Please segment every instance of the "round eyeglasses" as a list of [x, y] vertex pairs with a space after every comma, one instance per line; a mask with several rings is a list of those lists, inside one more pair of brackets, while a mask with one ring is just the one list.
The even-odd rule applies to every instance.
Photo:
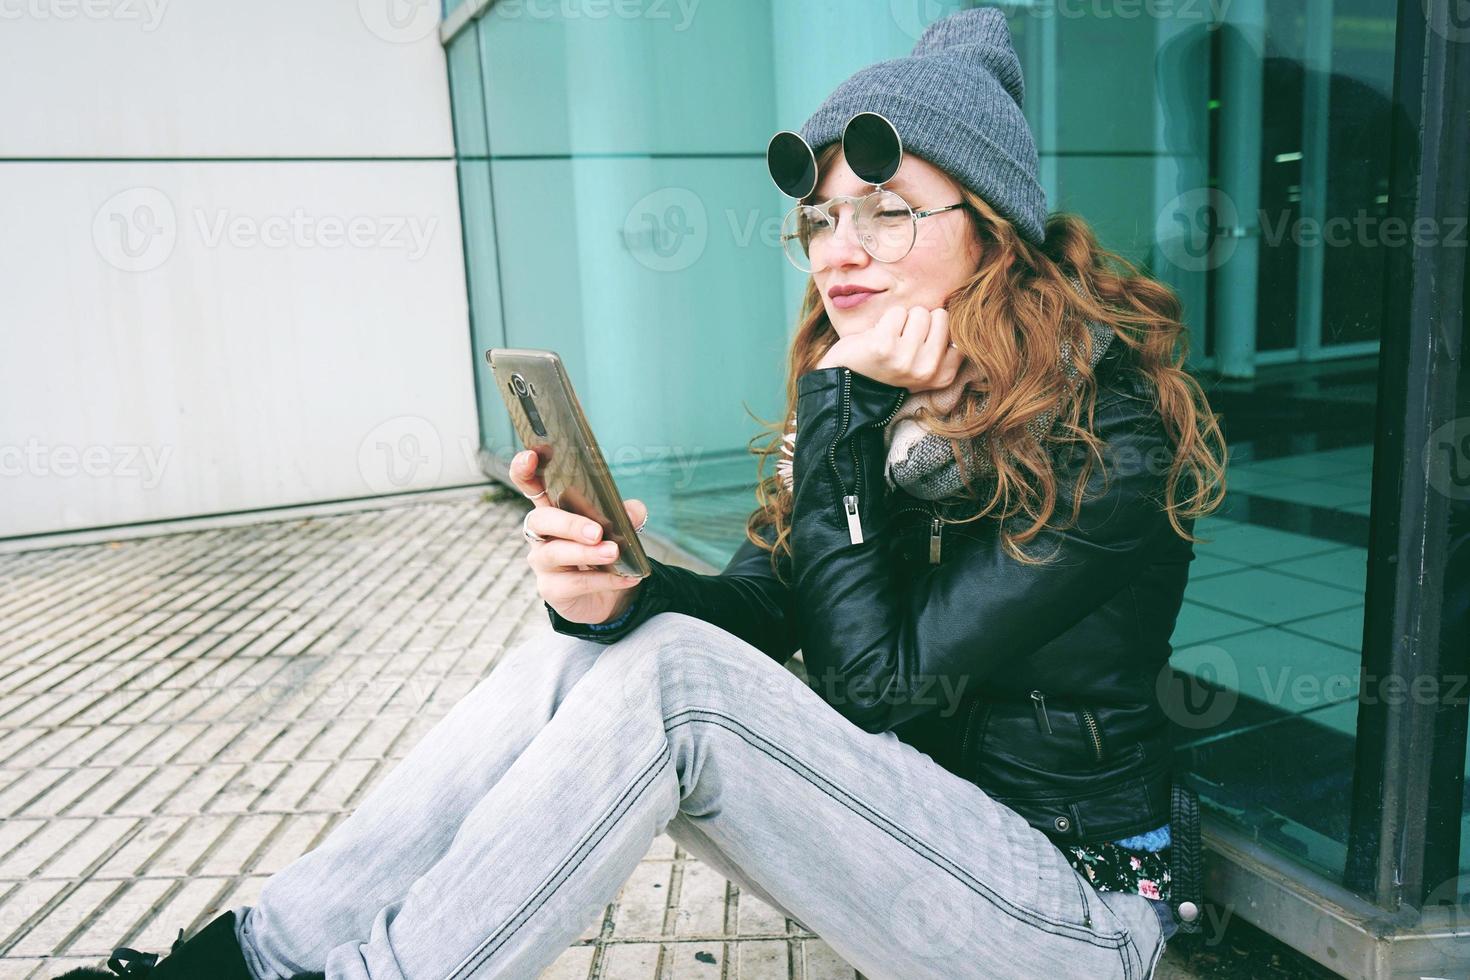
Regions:
[[862, 196], [837, 196], [819, 205], [799, 204], [788, 212], [783, 221], [780, 237], [784, 253], [797, 269], [804, 272], [813, 272], [812, 253], [815, 248], [825, 247], [836, 228], [837, 220], [831, 210], [844, 202], [853, 205], [852, 218], [859, 242], [875, 260], [887, 263], [900, 261], [911, 252], [917, 240], [917, 220], [933, 215], [970, 206], [963, 202], [916, 212], [897, 192], [880, 188]]

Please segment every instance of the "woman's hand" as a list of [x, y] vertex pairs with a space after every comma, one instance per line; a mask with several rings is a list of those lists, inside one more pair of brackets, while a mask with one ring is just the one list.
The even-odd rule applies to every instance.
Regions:
[[861, 333], [840, 338], [824, 355], [816, 368], [844, 366], [875, 380], [916, 392], [947, 387], [955, 381], [963, 361], [962, 353], [949, 342], [948, 313], [942, 308], [931, 311], [919, 306], [895, 307], [886, 311], [874, 327]]
[[[525, 527], [549, 540], [530, 543], [527, 561], [536, 574], [538, 592], [546, 603], [568, 621], [596, 625], [615, 618], [631, 606], [642, 579], [596, 568], [616, 560], [619, 548], [615, 542], [601, 540], [603, 529], [598, 522], [552, 505], [544, 495], [534, 498], [534, 508], [525, 520]], [[525, 450], [513, 458], [509, 468], [512, 481], [523, 494], [536, 494], [545, 488], [537, 472], [539, 460], [534, 450]], [[648, 510], [640, 500], [625, 500], [626, 510], [635, 527], [643, 525]]]

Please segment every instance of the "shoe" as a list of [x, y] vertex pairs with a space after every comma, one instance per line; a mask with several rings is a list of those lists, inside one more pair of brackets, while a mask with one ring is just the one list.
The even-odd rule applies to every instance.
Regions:
[[[117, 947], [106, 963], [111, 973], [84, 967], [70, 971], [55, 980], [116, 980], [120, 977], [129, 980], [253, 980], [236, 937], [234, 911], [225, 911], [186, 941], [181, 930], [168, 955], [160, 961], [158, 954], [141, 952], [127, 947]], [[325, 980], [323, 972], [295, 974], [290, 980]]]

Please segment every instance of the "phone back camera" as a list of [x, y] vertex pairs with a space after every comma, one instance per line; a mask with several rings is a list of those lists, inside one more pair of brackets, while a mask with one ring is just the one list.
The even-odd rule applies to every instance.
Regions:
[[534, 433], [541, 438], [548, 438], [549, 436], [532, 396], [530, 386], [522, 375], [518, 373], [513, 373], [510, 382], [510, 389], [517, 399]]

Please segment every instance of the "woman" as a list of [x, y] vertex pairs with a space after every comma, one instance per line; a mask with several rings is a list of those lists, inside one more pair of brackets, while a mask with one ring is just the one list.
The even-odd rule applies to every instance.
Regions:
[[[868, 977], [1149, 976], [1177, 923], [1167, 892], [1171, 800], [1166, 720], [1154, 692], [1192, 557], [1190, 525], [1217, 504], [1224, 447], [1199, 387], [1183, 372], [1178, 306], [1169, 292], [1100, 250], [1079, 220], [1047, 214], [1023, 117], [1019, 66], [999, 10], [965, 10], [930, 27], [910, 57], [869, 67], [844, 83], [802, 129], [773, 138], [768, 161], [779, 188], [802, 201], [785, 226], [788, 255], [812, 275], [790, 357], [787, 416], [763, 454], [778, 470], [762, 480], [746, 540], [719, 576], [658, 563], [643, 581], [598, 569], [617, 553], [596, 523], [548, 504], [531, 451], [513, 461], [510, 477], [534, 503], [524, 522], [531, 563], [555, 633], [520, 645], [425, 737], [323, 844], [267, 880], [257, 904], [225, 913], [153, 969], [155, 978], [328, 976], [335, 979], [533, 977], [587, 929], [663, 831], [728, 878], [818, 934]], [[800, 647], [808, 682], [781, 666]], [[145, 976], [152, 958], [119, 950]], [[648, 510], [634, 499], [627, 510], [640, 528]]]

